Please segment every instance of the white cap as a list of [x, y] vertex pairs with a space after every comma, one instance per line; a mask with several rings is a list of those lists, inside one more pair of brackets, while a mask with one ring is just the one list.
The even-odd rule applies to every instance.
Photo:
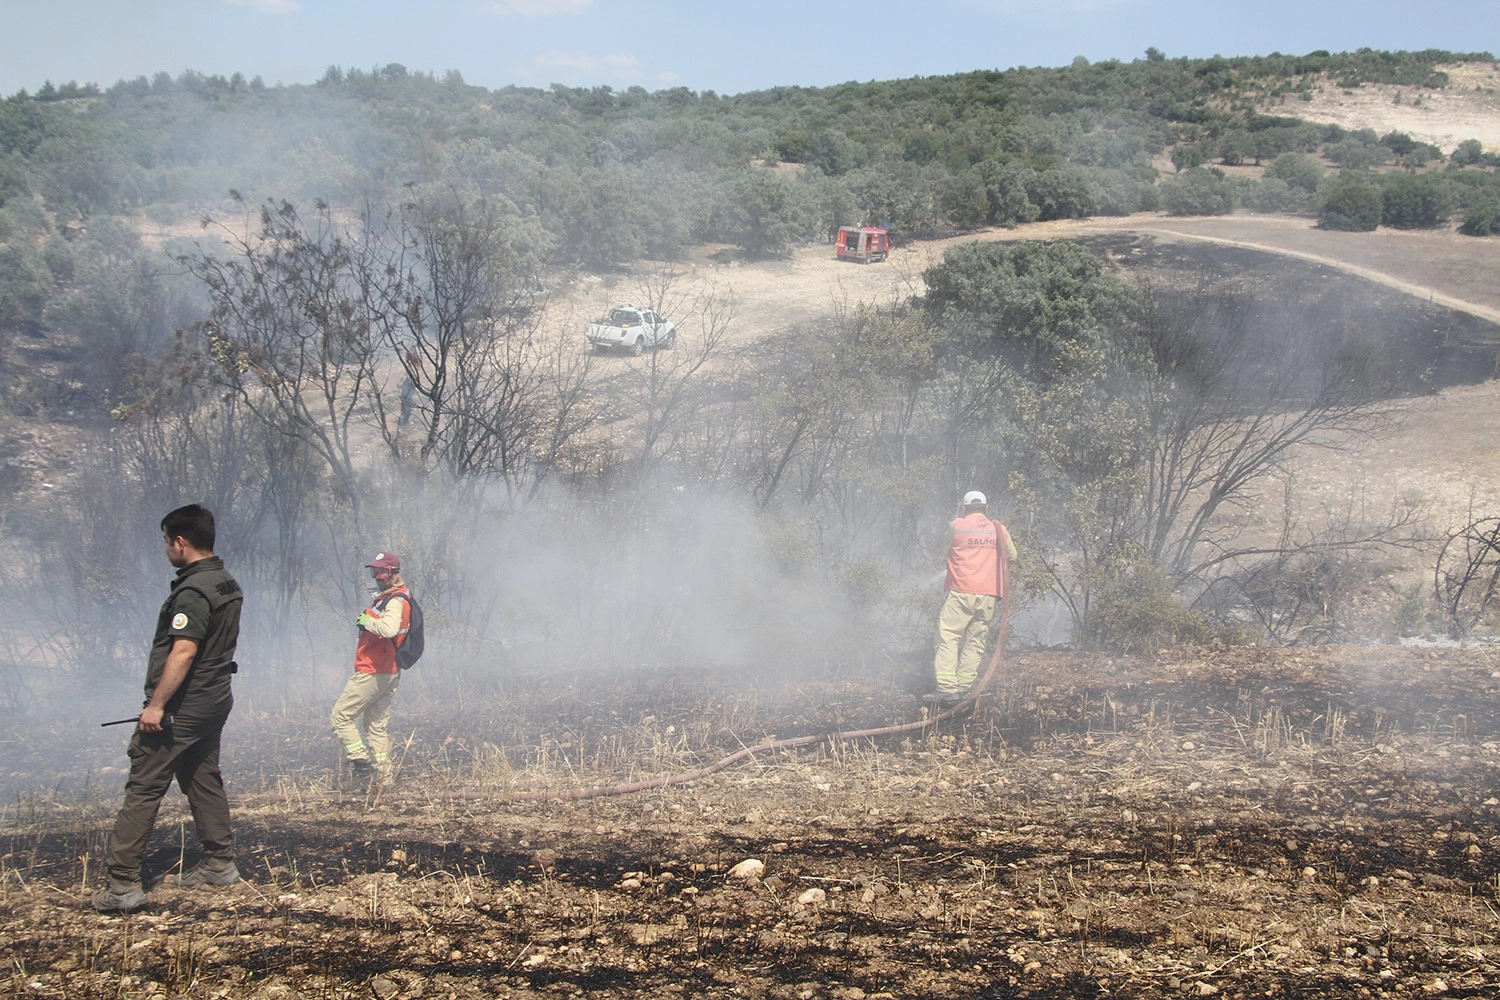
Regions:
[[984, 493], [978, 491], [970, 491], [963, 496], [963, 506], [976, 506], [987, 505], [987, 500]]

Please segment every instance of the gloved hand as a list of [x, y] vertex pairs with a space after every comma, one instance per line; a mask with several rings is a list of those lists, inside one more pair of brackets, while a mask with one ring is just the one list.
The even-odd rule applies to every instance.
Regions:
[[363, 612], [357, 617], [356, 622], [357, 626], [368, 631], [376, 620], [376, 619], [368, 610]]

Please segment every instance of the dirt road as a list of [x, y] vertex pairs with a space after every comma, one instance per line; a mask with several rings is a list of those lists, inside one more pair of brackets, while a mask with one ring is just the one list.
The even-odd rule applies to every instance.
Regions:
[[[949, 247], [973, 241], [1057, 240], [1078, 239], [1105, 233], [1141, 233], [1160, 240], [1210, 242], [1287, 256], [1327, 265], [1434, 303], [1500, 323], [1500, 240], [1469, 238], [1450, 231], [1379, 231], [1372, 233], [1340, 233], [1317, 230], [1311, 220], [1286, 216], [1182, 218], [1153, 213], [1128, 217], [1057, 221], [982, 231], [951, 238], [898, 246], [889, 262], [870, 266], [835, 260], [831, 246], [804, 248], [786, 260], [721, 267], [709, 262], [714, 247], [701, 248], [684, 264], [651, 264], [640, 270], [668, 270], [677, 275], [674, 293], [687, 299], [709, 291], [732, 296], [736, 303], [735, 341], [743, 342], [826, 316], [840, 303], [889, 303], [923, 291], [922, 271], [938, 262]], [[564, 296], [585, 312], [597, 311], [634, 294], [630, 279], [606, 287], [595, 280], [576, 285]]]

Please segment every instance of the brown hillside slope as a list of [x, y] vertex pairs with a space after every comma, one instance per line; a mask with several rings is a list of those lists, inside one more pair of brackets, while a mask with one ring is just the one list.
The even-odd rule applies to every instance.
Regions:
[[1325, 80], [1313, 92], [1311, 102], [1286, 97], [1279, 102], [1262, 105], [1261, 110], [1269, 114], [1288, 115], [1323, 124], [1337, 124], [1352, 130], [1369, 128], [1382, 135], [1392, 131], [1405, 132], [1419, 141], [1432, 143], [1446, 154], [1466, 139], [1477, 139], [1490, 151], [1500, 148], [1500, 70], [1495, 63], [1464, 63], [1437, 67], [1449, 76], [1449, 87], [1437, 90], [1367, 83], [1352, 91], [1340, 87], [1333, 80]]

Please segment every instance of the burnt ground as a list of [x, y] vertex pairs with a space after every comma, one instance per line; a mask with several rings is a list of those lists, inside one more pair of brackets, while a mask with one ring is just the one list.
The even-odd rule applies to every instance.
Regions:
[[1390, 391], [1397, 395], [1419, 395], [1450, 387], [1480, 384], [1496, 376], [1500, 326], [1488, 318], [1447, 307], [1389, 286], [1344, 273], [1337, 266], [1272, 253], [1244, 244], [1175, 241], [1133, 231], [1083, 236], [1074, 241], [1113, 263], [1126, 277], [1149, 275], [1158, 282], [1187, 287], [1242, 287], [1254, 300], [1246, 326], [1249, 331], [1260, 325], [1289, 326], [1308, 339], [1323, 339], [1340, 349], [1364, 353], [1388, 379]]
[[[760, 739], [912, 721], [921, 712], [901, 669], [877, 675], [745, 680], [684, 670], [516, 682], [461, 709], [415, 695], [398, 704], [398, 727], [409, 734], [396, 783], [372, 798], [338, 785], [319, 706], [236, 720], [226, 754], [246, 883], [218, 890], [153, 887], [146, 912], [118, 919], [86, 910], [116, 792], [16, 791], [0, 814], [0, 995], [8, 997], [778, 997], [1492, 996], [1500, 986], [1500, 798], [1500, 655], [1492, 646], [1191, 650], [1132, 661], [1045, 651], [1015, 653], [976, 713], [918, 734], [769, 753], [692, 784], [572, 802], [516, 800], [516, 794], [592, 786], [694, 768]], [[161, 818], [147, 870], [159, 880], [179, 863], [186, 810], [173, 792]], [[57, 765], [78, 752], [62, 738], [36, 733], [31, 750]], [[730, 874], [748, 858], [765, 864], [758, 878]]]

